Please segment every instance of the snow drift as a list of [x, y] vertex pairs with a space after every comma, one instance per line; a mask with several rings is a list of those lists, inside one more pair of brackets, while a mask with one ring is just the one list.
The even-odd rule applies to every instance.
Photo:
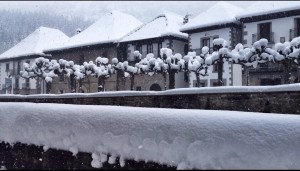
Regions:
[[75, 155], [79, 152], [88, 152], [92, 154], [92, 166], [99, 168], [107, 159], [103, 157], [107, 154], [113, 155], [107, 160], [111, 164], [115, 162], [116, 157], [120, 156], [120, 164], [124, 167], [124, 160], [128, 159], [150, 161], [176, 166], [181, 169], [300, 169], [300, 117], [296, 115], [267, 114], [247, 112], [201, 110], [148, 108], [105, 106], [50, 104], [22, 103], [0, 103], [0, 140], [11, 143], [19, 142], [44, 146], [44, 150], [51, 148], [69, 150]]

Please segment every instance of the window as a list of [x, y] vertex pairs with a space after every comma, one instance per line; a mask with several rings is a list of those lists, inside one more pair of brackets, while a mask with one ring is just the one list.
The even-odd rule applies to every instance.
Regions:
[[202, 38], [201, 41], [201, 48], [205, 46], [210, 47], [210, 38]]
[[107, 58], [108, 53], [107, 53], [106, 49], [103, 53], [102, 51], [102, 57], [106, 57]]
[[205, 46], [207, 46], [209, 48], [209, 52], [211, 53], [210, 40], [210, 38], [202, 38], [201, 41], [201, 45], [200, 50], [201, 52], [201, 48]]
[[147, 54], [152, 53], [153, 53], [153, 44], [151, 43], [152, 44], [147, 44]]
[[135, 50], [140, 52], [142, 55], [142, 45], [136, 45], [136, 49]]
[[158, 57], [161, 57], [160, 52], [161, 47], [162, 49], [162, 43], [160, 43], [162, 42], [158, 43]]
[[[206, 87], [207, 85], [207, 81], [200, 80], [200, 86], [198, 87]], [[197, 87], [197, 80], [193, 80], [193, 87]]]
[[79, 59], [79, 64], [82, 65], [84, 63], [85, 59], [84, 54], [80, 54]]
[[8, 72], [9, 70], [9, 63], [6, 63], [6, 70], [4, 71]]
[[296, 24], [295, 22], [295, 28], [296, 26], [295, 30], [296, 34], [295, 32], [296, 36], [294, 37], [296, 37], [300, 36], [300, 18], [296, 18], [295, 20]]
[[217, 87], [218, 86], [218, 82], [213, 82], [213, 87]]
[[258, 30], [259, 28], [258, 32], [259, 34], [258, 39], [260, 39], [264, 38], [268, 40], [270, 42], [272, 42], [271, 35], [271, 22], [267, 22], [269, 23], [262, 23], [258, 25]]
[[[218, 72], [218, 63], [217, 63], [213, 65], [213, 72]], [[224, 71], [224, 65], [223, 67], [223, 73]]]
[[15, 89], [19, 89], [19, 78], [15, 78]]
[[17, 63], [17, 75], [19, 75], [21, 70], [21, 64], [19, 60]]
[[136, 91], [141, 91], [141, 86], [137, 86], [136, 89]]
[[261, 80], [261, 85], [280, 85], [281, 83], [281, 79], [280, 78], [276, 78], [274, 79], [261, 79], [260, 82]]

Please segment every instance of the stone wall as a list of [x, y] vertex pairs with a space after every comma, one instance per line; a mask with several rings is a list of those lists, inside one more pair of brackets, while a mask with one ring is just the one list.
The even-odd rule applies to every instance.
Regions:
[[249, 111], [254, 112], [277, 113], [296, 114], [300, 114], [300, 91], [277, 91], [273, 92], [242, 92], [220, 93], [206, 93], [166, 94], [139, 92], [130, 92], [126, 95], [110, 93], [81, 94], [69, 95], [29, 96], [0, 96], [0, 102], [23, 102], [46, 103], [80, 104], [87, 105], [105, 105], [128, 106], [143, 107], [166, 108], [189, 109], [199, 109], [222, 110]]
[[[0, 170], [4, 167], [8, 170], [97, 170], [91, 166], [92, 159], [91, 154], [87, 153], [79, 152], [75, 157], [71, 152], [67, 151], [53, 149], [49, 149], [46, 151], [44, 151], [42, 146], [29, 145], [18, 143], [11, 145], [4, 142], [0, 142]], [[119, 163], [119, 159], [117, 156], [115, 164], [110, 164], [107, 162], [103, 163], [103, 167], [100, 169], [109, 170], [142, 170], [146, 169], [157, 170], [174, 170], [177, 168], [169, 166], [158, 164], [157, 163], [140, 161], [139, 162], [132, 160], [125, 160], [125, 164], [122, 168]], [[110, 155], [106, 156], [109, 157]]]

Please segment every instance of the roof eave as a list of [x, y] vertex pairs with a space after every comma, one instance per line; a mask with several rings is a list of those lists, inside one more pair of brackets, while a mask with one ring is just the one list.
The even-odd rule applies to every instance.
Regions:
[[189, 29], [182, 29], [179, 31], [190, 34], [193, 33], [201, 32], [206, 31], [214, 30], [230, 27], [241, 27], [241, 23], [237, 22], [233, 22], [229, 23], [224, 23], [212, 25], [208, 26], [200, 27]]

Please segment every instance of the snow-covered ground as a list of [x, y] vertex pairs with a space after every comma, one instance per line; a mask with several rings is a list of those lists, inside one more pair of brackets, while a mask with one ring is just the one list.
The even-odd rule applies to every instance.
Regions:
[[296, 115], [267, 114], [247, 112], [203, 110], [179, 109], [144, 108], [130, 107], [108, 106], [53, 104], [21, 103], [11, 103], [0, 103], [0, 141], [12, 143], [19, 142], [44, 146], [44, 150], [51, 148], [69, 150], [75, 155], [79, 152], [91, 152], [93, 160], [91, 165], [99, 169], [106, 160], [106, 154], [113, 154], [108, 160], [109, 163], [114, 163], [117, 156], [121, 156], [120, 163], [122, 167], [126, 159], [150, 161], [176, 166], [181, 169], [300, 169], [300, 117]]

